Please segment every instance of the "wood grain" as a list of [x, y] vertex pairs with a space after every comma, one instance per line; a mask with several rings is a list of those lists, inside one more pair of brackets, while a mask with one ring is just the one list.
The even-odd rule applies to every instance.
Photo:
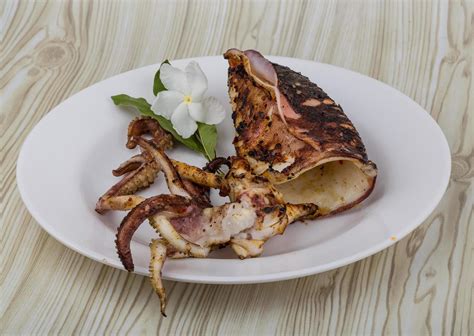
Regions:
[[[473, 0], [455, 1], [228, 1], [22, 1], [6, 0], [0, 4], [0, 334], [103, 334], [316, 334], [437, 334], [472, 335], [474, 331], [474, 92], [472, 81], [474, 40], [474, 4]], [[25, 209], [16, 187], [15, 165], [20, 146], [30, 130], [50, 109], [74, 93], [96, 82], [124, 71], [163, 60], [221, 53], [230, 47], [255, 48], [267, 54], [290, 56], [330, 63], [363, 73], [389, 84], [411, 97], [433, 115], [447, 136], [452, 153], [452, 176], [447, 192], [433, 214], [413, 233], [392, 247], [357, 263], [325, 273], [295, 280], [267, 284], [234, 286], [204, 285], [166, 282], [170, 299], [167, 320], [160, 316], [158, 303], [145, 277], [125, 273], [92, 261], [62, 246], [42, 230]]]

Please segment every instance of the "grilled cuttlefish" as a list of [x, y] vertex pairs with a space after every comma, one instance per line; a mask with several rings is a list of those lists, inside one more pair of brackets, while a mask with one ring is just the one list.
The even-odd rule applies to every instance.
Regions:
[[340, 106], [319, 87], [304, 76], [286, 67], [271, 62], [254, 50], [241, 51], [236, 49], [230, 49], [223, 55], [229, 62], [228, 80], [229, 94], [233, 112], [232, 116], [237, 134], [234, 143], [238, 156], [246, 158], [255, 172], [268, 178], [284, 196], [285, 201], [295, 203], [314, 203], [318, 205], [322, 214], [333, 214], [350, 208], [367, 198], [373, 189], [377, 174], [376, 165], [368, 159], [364, 145], [357, 131]]

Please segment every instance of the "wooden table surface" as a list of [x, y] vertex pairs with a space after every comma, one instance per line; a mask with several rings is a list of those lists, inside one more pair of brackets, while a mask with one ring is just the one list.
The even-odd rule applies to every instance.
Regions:
[[[0, 3], [0, 333], [24, 334], [69, 333], [94, 334], [110, 333], [183, 334], [447, 334], [466, 335], [474, 333], [474, 227], [473, 215], [474, 185], [474, 92], [472, 79], [473, 65], [474, 17], [473, 1], [370, 1], [160, 1], [58, 1], [42, 2], [6, 0]], [[163, 60], [223, 53], [228, 47], [255, 48], [266, 54], [283, 55], [329, 63], [365, 74], [393, 86], [423, 106], [441, 126], [448, 140], [452, 154], [452, 175], [446, 194], [432, 215], [413, 233], [393, 246], [369, 258], [339, 269], [295, 280], [255, 285], [205, 285], [165, 282], [169, 294], [168, 319], [160, 317], [159, 304], [146, 277], [126, 273], [90, 260], [63, 246], [41, 229], [22, 204], [15, 180], [16, 159], [21, 145], [30, 130], [54, 106], [85, 87], [116, 74]]]

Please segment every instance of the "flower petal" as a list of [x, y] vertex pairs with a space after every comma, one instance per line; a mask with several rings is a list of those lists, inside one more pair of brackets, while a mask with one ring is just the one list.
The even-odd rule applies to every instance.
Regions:
[[202, 102], [204, 112], [205, 116], [203, 122], [211, 125], [220, 123], [225, 117], [225, 110], [223, 106], [216, 98], [212, 97], [206, 97]]
[[155, 114], [163, 116], [169, 120], [174, 110], [183, 102], [184, 95], [176, 91], [161, 91], [157, 96], [152, 104], [151, 109]]
[[191, 117], [188, 111], [188, 107], [185, 103], [181, 103], [172, 114], [171, 119], [172, 124], [177, 133], [184, 138], [188, 138], [194, 134], [197, 129], [197, 125], [195, 121]]
[[188, 105], [188, 107], [190, 116], [196, 121], [203, 123], [206, 123], [206, 111], [205, 111], [202, 103], [192, 103]]
[[176, 91], [180, 92], [186, 95], [190, 93], [185, 72], [166, 63], [161, 66], [160, 71], [160, 78], [167, 90]]
[[186, 66], [185, 70], [188, 86], [190, 90], [190, 94], [195, 102], [200, 102], [205, 92], [207, 91], [208, 85], [207, 77], [205, 75], [197, 62], [192, 61]]

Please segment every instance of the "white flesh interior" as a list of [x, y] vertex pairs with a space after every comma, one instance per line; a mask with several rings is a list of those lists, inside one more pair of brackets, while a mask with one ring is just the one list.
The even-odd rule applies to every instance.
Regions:
[[285, 183], [276, 185], [276, 188], [282, 193], [285, 200], [291, 203], [316, 203], [320, 208], [322, 214], [325, 214], [357, 200], [366, 193], [372, 182], [372, 178], [367, 177], [356, 164], [350, 161], [337, 160], [320, 165], [302, 174], [295, 179]]

